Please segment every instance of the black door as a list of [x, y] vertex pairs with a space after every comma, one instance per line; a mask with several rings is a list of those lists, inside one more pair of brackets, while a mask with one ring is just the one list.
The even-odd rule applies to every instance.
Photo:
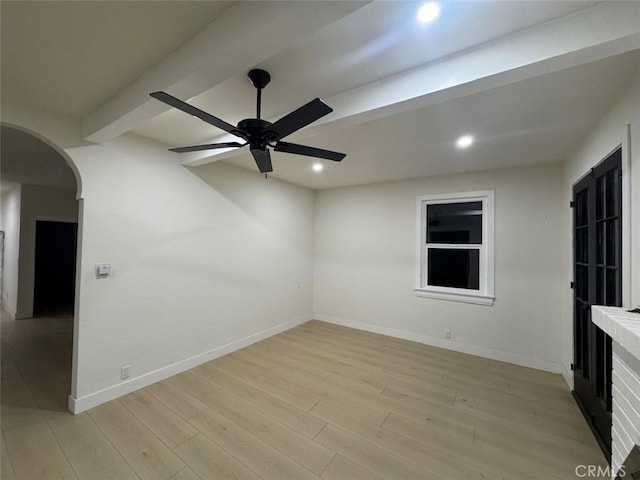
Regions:
[[621, 262], [622, 240], [621, 149], [618, 149], [597, 166], [583, 179], [574, 186], [574, 379], [574, 395], [598, 442], [609, 461], [611, 454], [611, 391], [612, 351], [611, 338], [591, 322], [591, 305], [622, 306], [622, 275]]
[[35, 265], [34, 280], [34, 316], [65, 314], [72, 314], [73, 310], [75, 294], [75, 274], [77, 223], [46, 221], [36, 221]]

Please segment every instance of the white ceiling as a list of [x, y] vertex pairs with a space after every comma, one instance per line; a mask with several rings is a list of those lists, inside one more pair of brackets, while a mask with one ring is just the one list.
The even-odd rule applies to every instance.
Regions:
[[1, 1], [2, 101], [18, 102], [52, 111], [83, 116], [109, 99], [132, 82], [139, 76], [164, 58], [231, 6], [232, 2], [183, 1]]
[[[364, 6], [352, 14], [287, 48], [255, 66], [271, 72], [272, 81], [263, 92], [263, 118], [278, 117], [316, 97], [326, 98], [385, 78], [528, 27], [585, 7], [594, 2], [498, 2], [494, 1], [452, 2], [445, 4], [438, 22], [428, 26], [416, 22], [415, 13], [421, 2], [397, 2], [381, 1]], [[243, 71], [189, 101], [195, 105], [233, 124], [255, 114], [256, 93]], [[142, 124], [133, 132], [174, 146], [205, 142], [221, 131], [179, 111], [171, 110]], [[477, 25], [491, 25], [491, 28], [476, 28]]]
[[[340, 163], [323, 161], [324, 169], [321, 174], [314, 174], [310, 168], [315, 161], [296, 155], [271, 153], [276, 178], [318, 189], [432, 175], [481, 170], [562, 160], [567, 157], [611, 103], [619, 91], [625, 87], [640, 62], [640, 50], [585, 65], [500, 87], [411, 111], [338, 130], [305, 140], [309, 145], [346, 152], [348, 156]], [[256, 170], [251, 154], [246, 153], [225, 161], [239, 166]], [[464, 151], [455, 147], [455, 140], [463, 134], [473, 134], [475, 145]], [[208, 168], [210, 164], [196, 168]]]
[[[166, 90], [231, 123], [255, 115], [255, 91], [246, 79], [246, 72], [255, 66], [269, 70], [273, 81], [263, 92], [263, 117], [273, 120], [315, 97], [322, 97], [335, 111], [287, 140], [345, 152], [347, 156], [341, 164], [326, 161], [322, 174], [311, 172], [312, 159], [272, 151], [274, 176], [315, 189], [420, 176], [560, 160], [567, 156], [635, 74], [640, 63], [640, 4], [636, 2], [537, 1], [442, 1], [442, 14], [432, 25], [417, 24], [414, 14], [421, 3], [412, 1], [198, 2], [186, 1], [78, 2], [2, 2], [2, 101], [29, 105], [81, 117], [87, 139], [101, 142], [127, 131], [174, 146], [230, 140], [213, 127], [147, 97], [152, 90]], [[190, 167], [221, 160], [258, 172], [245, 149], [175, 156]], [[470, 150], [458, 151], [452, 145], [457, 135], [470, 131], [478, 140]]]

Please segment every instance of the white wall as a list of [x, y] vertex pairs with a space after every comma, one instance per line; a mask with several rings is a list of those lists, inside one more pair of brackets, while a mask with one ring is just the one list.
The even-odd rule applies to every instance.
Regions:
[[[640, 75], [636, 75], [627, 89], [593, 130], [566, 163], [564, 173], [563, 204], [566, 205], [572, 199], [572, 186], [593, 167], [619, 146], [623, 146], [624, 157], [628, 159], [630, 168], [623, 172], [623, 182], [630, 182], [630, 231], [623, 231], [623, 251], [629, 243], [630, 258], [624, 260], [629, 272], [623, 281], [628, 289], [624, 306], [640, 305], [640, 206], [640, 150]], [[573, 292], [569, 289], [563, 289], [562, 317], [562, 361], [566, 380], [572, 387], [573, 379], [569, 369], [573, 359]], [[563, 285], [568, 285], [573, 278], [572, 219], [570, 209], [563, 209], [565, 263]], [[628, 124], [630, 128], [630, 151], [628, 140]]]
[[[409, 180], [319, 191], [316, 198], [315, 274], [314, 311], [316, 318], [340, 322], [468, 352], [559, 372], [560, 344], [558, 333], [560, 322], [562, 259], [562, 168], [559, 163], [534, 166]], [[415, 195], [485, 190], [495, 189], [495, 302], [492, 307], [417, 297], [413, 293], [416, 263], [415, 251]], [[452, 340], [444, 340], [445, 329], [452, 330]]]
[[20, 230], [20, 206], [21, 186], [17, 185], [3, 195], [0, 202], [1, 204], [0, 230], [5, 231], [4, 246], [4, 256], [3, 275], [2, 306], [14, 317], [16, 313], [18, 294], [18, 276], [19, 254]]
[[[73, 387], [72, 407], [79, 411], [173, 374], [279, 330], [312, 318], [312, 260], [314, 192], [218, 162], [191, 171], [178, 164], [179, 158], [156, 143], [127, 135], [107, 144], [66, 149], [82, 175], [82, 256], [77, 329], [77, 382]], [[99, 263], [112, 264], [112, 278], [95, 279], [94, 266]], [[130, 364], [132, 381], [120, 381], [120, 367]]]
[[20, 233], [20, 253], [18, 284], [18, 293], [16, 319], [33, 317], [33, 306], [35, 259], [35, 229], [37, 220], [66, 221], [77, 222], [78, 216], [78, 203], [75, 190], [39, 186], [26, 184], [21, 186]]

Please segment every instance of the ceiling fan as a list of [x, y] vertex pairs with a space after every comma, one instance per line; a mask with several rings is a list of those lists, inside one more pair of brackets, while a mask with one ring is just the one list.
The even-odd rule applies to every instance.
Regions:
[[261, 118], [261, 91], [271, 80], [270, 74], [266, 71], [258, 69], [252, 69], [248, 74], [248, 78], [257, 90], [257, 109], [256, 118], [249, 118], [240, 121], [236, 127], [173, 96], [161, 91], [151, 93], [150, 96], [166, 104], [199, 118], [204, 121], [244, 140], [244, 143], [230, 142], [208, 144], [174, 148], [168, 149], [174, 152], [181, 153], [223, 148], [250, 146], [250, 151], [261, 173], [267, 173], [273, 171], [269, 150], [270, 146], [276, 151], [313, 157], [336, 161], [341, 161], [347, 154], [286, 142], [281, 139], [310, 124], [334, 110], [317, 98], [272, 123]]

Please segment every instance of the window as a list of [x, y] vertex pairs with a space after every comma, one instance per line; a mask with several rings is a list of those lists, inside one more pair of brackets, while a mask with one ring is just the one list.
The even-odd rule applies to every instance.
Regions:
[[494, 198], [494, 191], [482, 191], [437, 195], [417, 196], [417, 273], [415, 293], [420, 296], [487, 305], [492, 305], [494, 298], [493, 232]]

